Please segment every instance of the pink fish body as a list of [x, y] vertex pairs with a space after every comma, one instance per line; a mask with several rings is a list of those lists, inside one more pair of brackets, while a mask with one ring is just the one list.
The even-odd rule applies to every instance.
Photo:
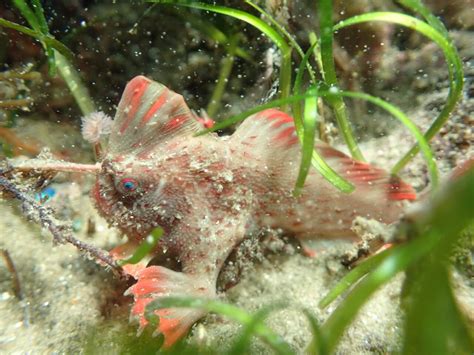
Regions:
[[[166, 231], [155, 252], [137, 265], [128, 265], [125, 269], [138, 280], [127, 292], [135, 297], [131, 315], [138, 317], [142, 328], [148, 323], [143, 314], [146, 306], [152, 300], [165, 296], [196, 296], [212, 298], [216, 296], [216, 280], [225, 260], [234, 247], [247, 235], [266, 227], [282, 228], [301, 240], [318, 237], [352, 237], [353, 233], [350, 228], [354, 217], [362, 216], [390, 223], [400, 216], [403, 206], [402, 200], [412, 200], [416, 197], [413, 189], [402, 181], [392, 178], [383, 170], [355, 161], [324, 143], [318, 141], [315, 148], [337, 172], [355, 184], [357, 190], [350, 194], [341, 193], [315, 171], [310, 172], [301, 196], [294, 198], [292, 192], [300, 161], [300, 148], [291, 116], [273, 109], [263, 111], [246, 119], [231, 137], [219, 137], [214, 134], [193, 136], [204, 127], [199, 119], [189, 110], [182, 97], [165, 87], [142, 76], [138, 76], [128, 83], [120, 102], [112, 128], [108, 147], [92, 195], [100, 212], [109, 222], [128, 236], [129, 242], [114, 249], [112, 253], [119, 259], [129, 256], [141, 241], [158, 225]], [[165, 337], [165, 346], [171, 345], [186, 333], [193, 323], [206, 314], [202, 311], [189, 309], [165, 309], [156, 312], [160, 317], [159, 330]], [[164, 253], [173, 257], [181, 264], [181, 271], [174, 271], [161, 266], [146, 266], [152, 258]]]

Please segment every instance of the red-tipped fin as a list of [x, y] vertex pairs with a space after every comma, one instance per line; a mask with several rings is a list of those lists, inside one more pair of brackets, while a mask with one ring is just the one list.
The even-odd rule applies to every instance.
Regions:
[[416, 192], [412, 186], [404, 182], [398, 177], [392, 176], [389, 181], [388, 186], [388, 195], [389, 199], [394, 200], [412, 200], [410, 201], [416, 200], [417, 196]]
[[[300, 148], [295, 128], [293, 118], [276, 109], [269, 109], [260, 112], [246, 119], [238, 128], [232, 137], [232, 143], [236, 149], [241, 149], [258, 158], [264, 157], [267, 165], [273, 165], [273, 169], [279, 174], [289, 176], [292, 170], [288, 161], [293, 162]], [[356, 160], [320, 141], [316, 141], [315, 148], [335, 171], [359, 188], [366, 188], [375, 191], [384, 191], [389, 200], [416, 200], [416, 193], [413, 188], [396, 177], [392, 177], [384, 170]], [[280, 176], [280, 180], [285, 177]]]
[[[182, 296], [215, 297], [215, 288], [210, 286], [208, 281], [200, 278], [198, 276], [185, 274], [181, 272], [176, 272], [160, 266], [150, 266], [140, 271], [137, 275], [138, 282], [128, 289], [125, 294], [134, 296], [134, 305], [131, 311], [131, 318], [138, 318], [141, 330], [148, 325], [148, 321], [145, 316], [145, 310], [147, 305], [151, 302], [161, 297], [174, 296]], [[160, 309], [154, 312], [159, 318], [159, 325], [155, 332], [163, 334], [165, 339], [164, 346], [166, 348], [171, 346], [186, 334], [194, 323], [206, 314], [204, 311], [195, 309], [185, 308], [169, 308], [167, 309]]]
[[114, 154], [133, 153], [137, 155], [151, 151], [156, 147], [173, 138], [180, 137], [184, 139], [199, 131], [200, 125], [184, 101], [183, 97], [162, 85], [143, 76], [137, 76], [127, 84], [117, 109], [111, 132], [109, 146], [110, 153]]
[[[117, 261], [129, 258], [136, 250], [139, 246], [137, 242], [133, 241], [130, 241], [126, 243], [116, 247], [110, 251], [111, 256]], [[137, 279], [139, 273], [146, 268], [147, 264], [150, 262], [154, 255], [149, 254], [151, 255], [147, 255], [139, 262], [135, 264], [126, 264], [122, 266], [123, 270], [129, 275]]]
[[276, 149], [289, 150], [287, 149], [298, 145], [298, 138], [296, 134], [293, 118], [281, 111], [274, 109], [267, 109], [256, 114], [246, 119], [239, 127], [232, 137], [233, 141], [239, 144], [250, 147], [253, 149], [267, 149], [272, 152]]
[[317, 142], [316, 149], [328, 163], [332, 167], [340, 174], [354, 184], [359, 188], [372, 188], [373, 190], [380, 189], [386, 193], [389, 200], [416, 200], [416, 191], [409, 185], [396, 176], [392, 176], [382, 169], [363, 162], [357, 161], [351, 158], [345, 154], [337, 150], [322, 142]]

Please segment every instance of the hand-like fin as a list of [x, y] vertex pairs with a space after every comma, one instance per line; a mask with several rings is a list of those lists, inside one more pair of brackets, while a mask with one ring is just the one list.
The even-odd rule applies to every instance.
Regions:
[[[133, 240], [118, 246], [111, 250], [110, 253], [114, 260], [119, 261], [128, 258], [133, 255], [136, 250], [139, 246], [139, 243]], [[145, 269], [153, 257], [153, 254], [149, 254], [144, 257], [138, 263], [134, 264], [126, 264], [122, 266], [122, 267], [126, 274], [130, 275], [135, 278], [137, 278], [137, 276], [141, 271]]]
[[[131, 317], [138, 317], [140, 325], [140, 332], [148, 323], [145, 314], [145, 308], [152, 301], [161, 297], [176, 296], [215, 297], [215, 289], [208, 287], [209, 283], [195, 275], [190, 275], [180, 272], [176, 272], [161, 266], [151, 266], [142, 270], [136, 275], [138, 280], [137, 283], [128, 289], [125, 294], [134, 296], [134, 305], [131, 311]], [[184, 308], [168, 308], [166, 309], [160, 309], [154, 312], [160, 318], [158, 328], [156, 332], [163, 334], [165, 339], [164, 346], [165, 348], [169, 347], [186, 334], [192, 325], [206, 314], [206, 312], [198, 309]]]
[[186, 104], [182, 96], [170, 90], [163, 85], [142, 76], [137, 76], [127, 84], [117, 109], [111, 132], [109, 144], [109, 153], [116, 154], [133, 153], [138, 155], [153, 151], [155, 147], [162, 145], [173, 138], [180, 137], [187, 138], [200, 129], [199, 123]]

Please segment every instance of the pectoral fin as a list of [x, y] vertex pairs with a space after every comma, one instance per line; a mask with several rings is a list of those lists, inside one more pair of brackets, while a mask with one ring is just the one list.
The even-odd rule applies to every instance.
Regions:
[[[191, 275], [180, 272], [176, 272], [161, 266], [150, 266], [140, 271], [137, 275], [137, 283], [128, 289], [125, 294], [134, 296], [134, 305], [131, 311], [131, 318], [138, 318], [140, 326], [139, 332], [148, 325], [148, 321], [145, 316], [146, 306], [151, 302], [161, 297], [174, 296], [191, 296], [211, 298], [215, 296], [215, 287], [211, 286], [207, 280], [196, 275]], [[186, 334], [194, 323], [205, 315], [206, 312], [198, 309], [186, 308], [167, 308], [157, 310], [153, 313], [159, 317], [159, 324], [156, 332], [164, 335], [165, 340], [164, 347], [169, 347]]]

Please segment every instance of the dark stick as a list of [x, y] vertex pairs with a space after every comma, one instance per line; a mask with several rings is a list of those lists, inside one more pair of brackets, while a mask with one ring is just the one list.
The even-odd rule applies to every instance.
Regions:
[[10, 192], [16, 198], [21, 201], [25, 210], [25, 215], [40, 223], [42, 227], [49, 230], [52, 235], [55, 242], [63, 244], [67, 242], [73, 245], [79, 250], [92, 256], [98, 264], [109, 266], [116, 274], [125, 279], [127, 276], [123, 270], [111, 256], [108, 252], [76, 239], [72, 234], [69, 226], [61, 226], [56, 223], [51, 210], [37, 203], [34, 199], [23, 192], [10, 181], [2, 176], [0, 176], [0, 186]]
[[17, 270], [13, 261], [9, 253], [6, 249], [0, 249], [0, 252], [4, 259], [6, 265], [12, 276], [13, 290], [15, 297], [19, 300], [22, 305], [24, 312], [24, 319], [23, 323], [25, 327], [29, 327], [30, 319], [29, 313], [28, 304], [23, 302], [24, 298], [24, 294], [21, 285], [19, 276]]
[[1, 253], [5, 261], [5, 263], [12, 276], [13, 289], [14, 293], [18, 300], [23, 300], [23, 294], [19, 277], [16, 269], [12, 259], [9, 253], [6, 249], [0, 249], [0, 253]]

